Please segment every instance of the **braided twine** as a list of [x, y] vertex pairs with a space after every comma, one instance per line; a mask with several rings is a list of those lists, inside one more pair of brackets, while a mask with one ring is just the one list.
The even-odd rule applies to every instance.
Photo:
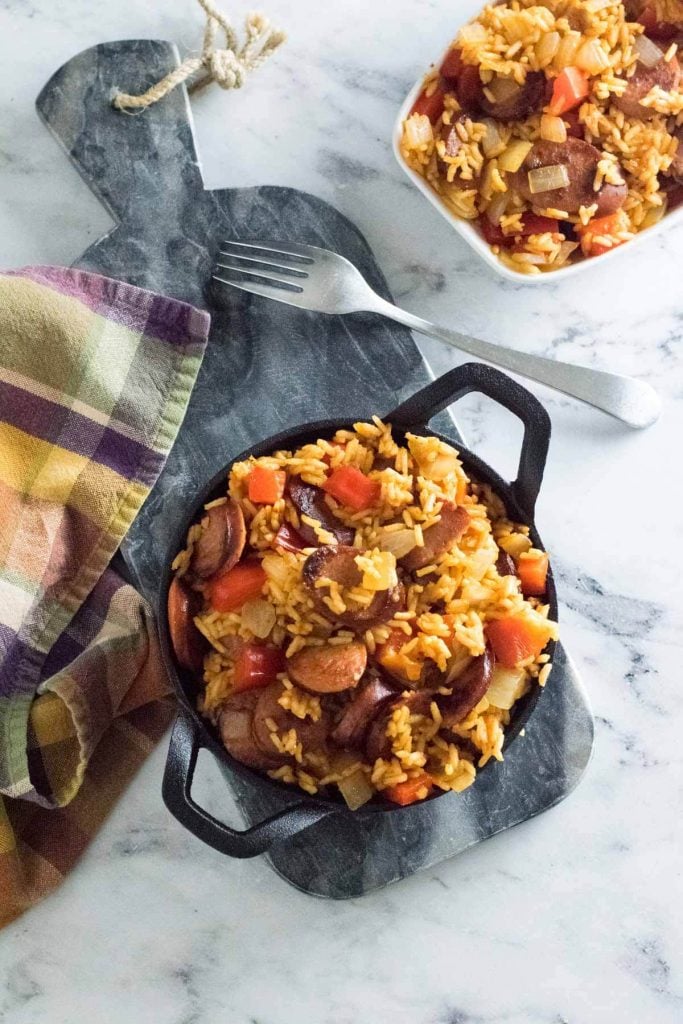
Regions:
[[[159, 101], [179, 85], [203, 70], [204, 74], [195, 79], [190, 88], [191, 92], [215, 82], [223, 89], [236, 89], [242, 87], [248, 73], [255, 70], [268, 59], [286, 38], [284, 33], [274, 28], [264, 15], [252, 11], [246, 18], [244, 44], [240, 46], [236, 33], [226, 16], [217, 9], [211, 0], [198, 0], [207, 17], [201, 56], [189, 58], [141, 95], [132, 95], [118, 91], [112, 101], [114, 107], [120, 110], [144, 109]], [[215, 43], [219, 28], [223, 31], [225, 38], [225, 48], [216, 48]]]

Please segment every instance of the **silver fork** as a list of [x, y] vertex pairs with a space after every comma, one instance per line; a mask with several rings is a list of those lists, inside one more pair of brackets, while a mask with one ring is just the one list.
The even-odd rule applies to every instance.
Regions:
[[661, 408], [660, 398], [651, 386], [637, 379], [521, 352], [481, 340], [447, 328], [440, 327], [403, 310], [379, 296], [367, 283], [355, 266], [345, 258], [331, 251], [310, 245], [295, 243], [246, 243], [230, 240], [223, 243], [214, 280], [245, 291], [309, 310], [330, 314], [341, 314], [362, 311], [378, 313], [421, 333], [437, 338], [462, 351], [495, 364], [585, 402], [636, 428], [646, 427], [657, 421]]

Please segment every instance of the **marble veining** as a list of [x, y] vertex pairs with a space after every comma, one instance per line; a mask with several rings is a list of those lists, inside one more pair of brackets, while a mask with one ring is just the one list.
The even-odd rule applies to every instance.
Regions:
[[[441, 2], [347, 0], [337, 5], [269, 0], [264, 9], [290, 33], [290, 43], [239, 95], [208, 91], [192, 102], [206, 188], [288, 185], [327, 199], [363, 231], [394, 295], [416, 313], [488, 339], [644, 377], [660, 390], [666, 404], [660, 424], [637, 434], [544, 388], [534, 388], [550, 410], [555, 434], [537, 519], [558, 571], [563, 635], [588, 685], [597, 723], [594, 756], [579, 789], [551, 811], [382, 892], [346, 902], [314, 901], [284, 884], [263, 861], [230, 862], [200, 845], [169, 818], [157, 795], [165, 751], [156, 750], [72, 876], [56, 895], [0, 935], [0, 1019], [5, 1024], [138, 1021], [344, 1024], [361, 1020], [431, 1024], [589, 1024], [618, 1021], [675, 1024], [683, 1018], [681, 808], [681, 610], [683, 606], [681, 477], [675, 466], [683, 422], [681, 358], [681, 231], [665, 233], [621, 260], [616, 276], [599, 267], [576, 280], [532, 290], [496, 278], [410, 187], [393, 163], [389, 134], [400, 98], [477, 2], [464, 0], [457, 11]], [[94, 7], [79, 0], [4, 0], [0, 5], [0, 45], [4, 82], [0, 127], [0, 247], [2, 263], [72, 262], [111, 227], [111, 220], [59, 152], [33, 113], [34, 98], [50, 73], [79, 51], [109, 38], [173, 38], [183, 54], [198, 45], [202, 20], [186, 0], [143, 6], [130, 0]], [[511, 471], [520, 440], [513, 420], [486, 400], [472, 395], [458, 405], [458, 420], [470, 444], [494, 466]], [[200, 755], [196, 798], [213, 813], [226, 814], [225, 783], [211, 757]], [[459, 355], [435, 342], [417, 339], [435, 373], [453, 366]], [[361, 165], [352, 181], [337, 176], [323, 150]]]

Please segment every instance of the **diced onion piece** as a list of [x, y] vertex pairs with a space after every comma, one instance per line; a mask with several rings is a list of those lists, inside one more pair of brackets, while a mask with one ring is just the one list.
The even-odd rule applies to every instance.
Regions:
[[667, 206], [666, 198], [661, 206], [651, 207], [646, 213], [641, 225], [641, 228], [648, 228], [659, 222], [663, 217], [666, 212]]
[[458, 40], [460, 44], [480, 43], [486, 40], [487, 36], [487, 31], [484, 26], [477, 22], [473, 22], [465, 25], [461, 28], [458, 36]]
[[493, 672], [490, 685], [485, 695], [490, 704], [502, 710], [510, 710], [523, 693], [526, 685], [526, 671], [522, 669], [511, 669], [497, 664]]
[[570, 66], [575, 64], [575, 56], [581, 42], [581, 36], [579, 32], [571, 31], [564, 36], [561, 40], [553, 63], [560, 69]]
[[452, 449], [442, 451], [437, 454], [435, 459], [421, 466], [422, 475], [428, 479], [434, 481], [441, 481], [451, 474], [456, 473], [460, 467], [460, 463], [457, 451]]
[[555, 265], [565, 264], [567, 260], [578, 247], [579, 243], [566, 240], [560, 244], [557, 257], [556, 256]]
[[565, 123], [561, 117], [548, 114], [542, 114], [540, 124], [540, 135], [543, 140], [558, 143], [564, 143], [567, 138], [567, 129]]
[[650, 39], [644, 35], [640, 35], [635, 40], [634, 47], [639, 60], [645, 67], [650, 68], [654, 67], [662, 60], [663, 56], [662, 50]]
[[498, 161], [499, 168], [504, 171], [514, 173], [519, 169], [526, 158], [532, 147], [532, 143], [524, 140], [517, 139], [511, 142]]
[[467, 577], [474, 580], [479, 581], [483, 578], [487, 571], [495, 564], [498, 554], [498, 550], [495, 544], [491, 543], [488, 545], [480, 548], [471, 553], [468, 560]]
[[429, 144], [433, 139], [432, 125], [428, 116], [415, 113], [405, 121], [405, 136], [407, 144], [411, 147], [418, 147], [425, 144]]
[[590, 13], [596, 13], [614, 4], [616, 0], [586, 0], [585, 7]]
[[339, 789], [349, 809], [355, 811], [371, 800], [374, 794], [365, 774], [360, 768], [351, 775], [341, 779], [338, 783]]
[[541, 68], [548, 66], [554, 59], [559, 49], [561, 38], [559, 32], [553, 31], [542, 35], [539, 41], [536, 45], [536, 57]]
[[[523, 41], [528, 37], [529, 31], [529, 24], [525, 12], [521, 12], [508, 9], [506, 4], [501, 10], [500, 20], [502, 32], [509, 45], [518, 41]], [[547, 12], [541, 8], [541, 15], [538, 20], [539, 27], [541, 23], [541, 17]], [[539, 11], [538, 6], [534, 10]]]
[[523, 262], [529, 265], [542, 266], [547, 263], [547, 255], [540, 253], [526, 253], [525, 251]]
[[569, 185], [569, 174], [566, 166], [562, 164], [556, 164], [533, 169], [528, 172], [528, 180], [529, 190], [533, 195], [562, 188]]
[[485, 156], [489, 157], [497, 155], [502, 144], [503, 138], [501, 134], [497, 123], [492, 118], [485, 118], [480, 122], [486, 127], [486, 133], [481, 142], [483, 151]]
[[500, 548], [512, 557], [517, 557], [522, 553], [528, 551], [532, 546], [531, 541], [526, 534], [518, 533], [512, 533], [501, 537], [497, 541]]
[[485, 215], [492, 225], [497, 225], [500, 223], [501, 217], [505, 214], [509, 199], [509, 192], [504, 193], [496, 193], [485, 211]]
[[609, 66], [609, 60], [605, 51], [597, 39], [589, 39], [579, 48], [576, 54], [575, 61], [576, 66], [590, 75], [598, 75]]
[[385, 533], [380, 540], [380, 546], [382, 550], [390, 552], [394, 555], [395, 559], [398, 560], [408, 554], [416, 545], [415, 530], [406, 528], [388, 533]]
[[290, 571], [287, 563], [278, 552], [266, 552], [262, 560], [261, 564], [268, 578], [280, 585], [286, 585], [289, 578]]
[[241, 617], [242, 625], [257, 637], [263, 639], [269, 636], [276, 622], [276, 615], [274, 607], [266, 600], [257, 599], [246, 602], [241, 609]]
[[494, 98], [496, 103], [502, 103], [509, 100], [520, 92], [521, 86], [513, 78], [501, 76], [495, 76], [488, 87]]

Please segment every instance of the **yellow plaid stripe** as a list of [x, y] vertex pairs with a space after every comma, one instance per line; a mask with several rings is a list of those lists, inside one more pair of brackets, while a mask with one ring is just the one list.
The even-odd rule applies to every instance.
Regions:
[[72, 739], [76, 736], [75, 726], [71, 715], [66, 705], [56, 694], [49, 692], [38, 696], [31, 705], [30, 720], [32, 731], [32, 745], [44, 748], [50, 745]]

